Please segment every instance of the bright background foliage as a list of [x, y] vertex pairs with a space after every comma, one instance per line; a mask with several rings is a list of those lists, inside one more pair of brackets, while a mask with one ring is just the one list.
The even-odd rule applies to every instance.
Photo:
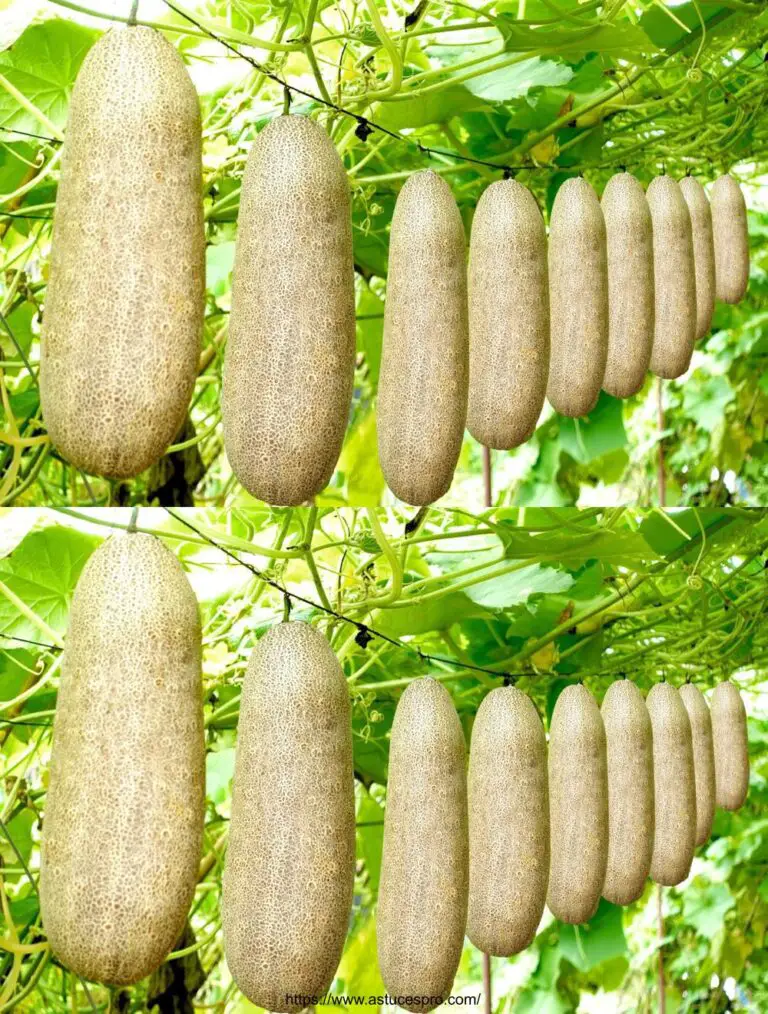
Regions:
[[[768, 511], [694, 509], [676, 511], [501, 509], [475, 519], [463, 512], [430, 510], [416, 528], [395, 510], [182, 511], [183, 521], [158, 508], [139, 511], [138, 528], [156, 532], [181, 558], [200, 601], [203, 619], [207, 782], [206, 832], [200, 882], [182, 955], [144, 984], [112, 996], [113, 1010], [140, 1011], [154, 998], [163, 1010], [193, 1010], [191, 1003], [221, 1012], [254, 1010], [234, 990], [223, 959], [218, 900], [229, 808], [241, 679], [255, 640], [283, 615], [283, 598], [248, 566], [294, 593], [395, 638], [399, 647], [375, 637], [364, 649], [356, 641], [357, 628], [293, 598], [293, 616], [315, 623], [329, 638], [343, 666], [352, 697], [358, 832], [358, 868], [352, 924], [333, 993], [351, 996], [384, 994], [376, 964], [375, 923], [390, 726], [397, 698], [408, 681], [429, 672], [450, 689], [468, 739], [478, 704], [501, 678], [466, 666], [513, 674], [548, 722], [558, 694], [567, 683], [581, 677], [599, 701], [610, 682], [624, 673], [645, 691], [663, 676], [677, 686], [689, 676], [705, 691], [726, 676], [739, 683], [749, 714], [751, 781], [747, 804], [735, 815], [717, 811], [711, 842], [698, 851], [688, 882], [662, 892], [664, 933], [658, 927], [658, 893], [651, 884], [640, 902], [623, 910], [603, 902], [591, 922], [576, 929], [545, 918], [533, 946], [512, 960], [492, 959], [495, 1014], [559, 1014], [572, 1011], [611, 1014], [657, 1010], [658, 949], [661, 943], [668, 1011], [765, 1010], [768, 1005], [766, 930], [768, 923], [768, 641], [766, 581], [768, 554]], [[81, 984], [51, 959], [40, 926], [36, 888], [50, 740], [62, 644], [73, 588], [88, 556], [111, 530], [128, 525], [129, 511], [63, 512], [48, 510], [5, 511], [0, 522], [0, 1011], [105, 1010], [108, 998], [102, 986]], [[477, 995], [481, 987], [481, 956], [467, 943], [453, 991]], [[425, 662], [419, 652], [446, 660]], [[233, 552], [240, 564], [210, 543]]]
[[[494, 503], [507, 504], [656, 503], [657, 442], [663, 439], [669, 501], [694, 504], [763, 503], [766, 495], [768, 384], [765, 380], [768, 242], [766, 72], [767, 12], [757, 0], [635, 0], [499, 0], [481, 6], [446, 0], [212, 0], [208, 3], [141, 0], [138, 19], [161, 27], [182, 51], [203, 104], [208, 293], [204, 346], [190, 420], [170, 454], [137, 481], [111, 484], [69, 469], [46, 443], [35, 379], [60, 146], [71, 87], [83, 57], [110, 17], [126, 19], [130, 0], [0, 0], [0, 336], [3, 427], [0, 433], [0, 504], [253, 503], [232, 478], [223, 449], [218, 401], [241, 175], [254, 133], [283, 105], [283, 89], [263, 72], [396, 132], [398, 139], [377, 131], [361, 141], [356, 120], [295, 93], [292, 111], [318, 117], [339, 147], [352, 184], [358, 320], [358, 369], [347, 438], [334, 480], [317, 503], [367, 505], [391, 502], [377, 463], [374, 408], [379, 369], [389, 227], [396, 193], [411, 171], [429, 165], [449, 179], [468, 229], [478, 196], [502, 171], [460, 157], [519, 167], [517, 178], [531, 187], [546, 213], [562, 180], [582, 169], [600, 193], [608, 176], [625, 164], [645, 183], [662, 170], [679, 176], [690, 170], [706, 181], [729, 169], [746, 185], [754, 261], [748, 298], [738, 307], [717, 306], [713, 333], [698, 346], [688, 375], [663, 387], [664, 419], [658, 419], [658, 389], [650, 377], [642, 393], [624, 403], [603, 395], [590, 417], [574, 422], [545, 412], [534, 439], [514, 453], [494, 452]], [[467, 436], [448, 504], [476, 506], [482, 500], [482, 449]], [[212, 32], [248, 58], [239, 57], [206, 33]], [[53, 139], [49, 142], [13, 133], [23, 130]], [[419, 145], [450, 153], [429, 156]]]

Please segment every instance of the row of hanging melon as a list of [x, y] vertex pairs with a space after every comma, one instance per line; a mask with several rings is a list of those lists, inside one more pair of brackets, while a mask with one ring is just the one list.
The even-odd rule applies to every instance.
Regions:
[[[497, 181], [483, 193], [473, 222], [467, 287], [465, 232], [450, 187], [432, 170], [413, 174], [398, 197], [392, 223], [377, 416], [380, 462], [394, 494], [414, 506], [432, 503], [449, 489], [466, 425], [479, 442], [502, 449], [517, 446], [533, 433], [545, 397], [565, 415], [580, 416], [593, 409], [601, 387], [620, 398], [639, 391], [649, 367], [662, 377], [678, 377], [689, 367], [694, 341], [709, 329], [715, 296], [732, 303], [744, 296], [748, 274], [747, 214], [739, 185], [728, 175], [715, 181], [711, 204], [695, 179], [654, 178], [646, 197], [634, 177], [623, 173], [610, 180], [601, 204], [584, 178], [569, 179], [558, 191], [551, 217], [548, 257], [544, 221], [532, 195], [515, 181]], [[179, 56], [157, 31], [135, 26], [110, 31], [89, 51], [74, 86], [58, 191], [41, 343], [40, 390], [43, 413], [51, 440], [64, 458], [85, 471], [118, 478], [134, 476], [157, 461], [176, 436], [188, 410], [198, 365], [205, 290], [205, 246], [201, 192], [201, 126], [198, 97]], [[349, 186], [342, 162], [325, 131], [307, 118], [282, 115], [261, 131], [250, 152], [242, 185], [230, 321], [222, 393], [224, 444], [233, 470], [247, 491], [272, 504], [301, 504], [323, 490], [336, 466], [350, 411], [355, 361], [355, 297]]]
[[[472, 730], [468, 776], [464, 732], [448, 691], [437, 681], [425, 677], [411, 683], [398, 702], [392, 729], [377, 921], [379, 965], [388, 992], [407, 1009], [430, 1010], [449, 995], [465, 937], [490, 954], [515, 954], [532, 942], [546, 903], [556, 917], [575, 924], [591, 918], [601, 895], [621, 905], [638, 899], [649, 875], [661, 884], [677, 884], [688, 875], [695, 847], [709, 837], [715, 803], [732, 810], [744, 803], [748, 781], [746, 715], [737, 687], [726, 681], [714, 688], [711, 713], [697, 688], [658, 683], [645, 701], [631, 681], [613, 683], [600, 710], [585, 687], [571, 684], [560, 694], [551, 720], [548, 759], [543, 725], [531, 700], [514, 687], [499, 688], [484, 697]], [[194, 594], [175, 556], [150, 535], [130, 533], [109, 539], [88, 560], [74, 594], [56, 708], [49, 785], [44, 808], [40, 892], [43, 925], [53, 952], [66, 966], [87, 979], [113, 984], [135, 983], [159, 967], [182, 933], [197, 882], [205, 805], [205, 758], [201, 688], [201, 627]], [[305, 623], [289, 622], [270, 628], [253, 651], [243, 684], [221, 906], [226, 960], [238, 987], [255, 1003], [271, 1011], [299, 1011], [327, 992], [337, 971], [350, 919], [355, 871], [355, 804], [350, 697], [343, 671], [326, 638]]]

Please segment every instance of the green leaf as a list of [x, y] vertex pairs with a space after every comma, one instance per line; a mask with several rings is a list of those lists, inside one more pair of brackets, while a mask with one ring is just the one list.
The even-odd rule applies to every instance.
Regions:
[[[450, 85], [435, 92], [394, 101], [383, 104], [376, 121], [392, 130], [400, 130], [423, 127], [435, 123], [442, 123], [463, 112], [483, 107], [483, 101], [463, 85]], [[407, 94], [407, 88], [403, 94]]]
[[[0, 561], [0, 580], [33, 611], [55, 630], [61, 633], [65, 632], [71, 597], [77, 580], [89, 556], [102, 540], [70, 528], [52, 526], [28, 534], [10, 555]], [[16, 606], [0, 594], [0, 631], [45, 642], [38, 627], [19, 612]]]
[[690, 542], [692, 550], [684, 555], [683, 559], [690, 560], [697, 557], [702, 545], [701, 538], [693, 538], [701, 535], [702, 527], [708, 540], [716, 532], [725, 527], [730, 528], [738, 519], [726, 510], [711, 509], [701, 510], [691, 508], [682, 510], [671, 510], [664, 512], [656, 509], [646, 515], [640, 525], [639, 533], [660, 556], [668, 557], [673, 553], [677, 553]]
[[388, 699], [376, 700], [375, 709], [379, 714], [379, 721], [371, 722], [367, 711], [356, 707], [353, 711], [353, 751], [355, 772], [367, 783], [386, 784], [389, 749], [389, 742], [387, 735], [391, 727], [395, 706], [394, 700]]
[[234, 775], [235, 753], [235, 747], [226, 747], [206, 753], [206, 793], [208, 798], [217, 806], [228, 801], [230, 790], [230, 784]]
[[488, 101], [501, 102], [524, 96], [537, 87], [563, 85], [569, 82], [573, 75], [573, 69], [566, 64], [537, 57], [478, 76], [469, 80], [466, 87], [474, 95]]
[[[11, 820], [5, 826], [5, 830], [24, 861], [28, 862], [32, 853], [33, 845], [32, 831], [38, 820], [36, 813], [31, 808], [24, 808]], [[8, 865], [18, 865], [18, 859], [13, 848], [4, 835], [0, 834], [0, 855]]]
[[563, 530], [536, 534], [521, 532], [513, 523], [501, 521], [499, 527], [505, 546], [505, 555], [510, 559], [542, 558], [550, 557], [563, 564], [578, 565], [594, 559], [618, 565], [636, 566], [658, 557], [650, 547], [648, 543], [639, 533], [602, 528], [580, 534]]
[[384, 810], [368, 791], [363, 788], [357, 814], [357, 835], [359, 847], [369, 878], [369, 885], [375, 897], [378, 893], [383, 843], [383, 824]]
[[[346, 996], [365, 998], [365, 1005], [368, 1010], [379, 1009], [367, 998], [385, 995], [387, 991], [381, 978], [377, 957], [376, 932], [376, 917], [372, 914], [356, 930], [347, 941], [337, 973], [333, 989], [334, 994], [342, 993]], [[338, 1012], [337, 1006], [317, 1006], [318, 1011]], [[342, 985], [344, 989], [339, 989], [337, 984]]]
[[[583, 28], [550, 25], [535, 27], [518, 25], [515, 15], [501, 13], [496, 22], [505, 40], [505, 48], [512, 52], [523, 52], [535, 50], [549, 50], [560, 55], [566, 55], [570, 58], [584, 56], [590, 53], [598, 53], [630, 60], [653, 54], [659, 49], [646, 32], [642, 28], [627, 22], [620, 23], [598, 24]], [[551, 19], [551, 11], [547, 18]]]
[[565, 957], [576, 967], [585, 973], [601, 963], [628, 953], [627, 941], [624, 934], [622, 916], [622, 908], [601, 899], [596, 913], [588, 923], [578, 926], [567, 925], [563, 924], [560, 930], [560, 946]]
[[[60, 128], [65, 125], [72, 86], [85, 56], [101, 33], [70, 21], [53, 19], [27, 28], [11, 49], [0, 54], [0, 71], [18, 90]], [[24, 109], [5, 90], [0, 90], [0, 125], [46, 134], [38, 119]]]
[[383, 610], [377, 614], [375, 626], [393, 637], [422, 634], [432, 631], [446, 630], [453, 624], [467, 618], [486, 614], [484, 610], [463, 592], [450, 592], [437, 598], [415, 605]]
[[526, 602], [533, 596], [539, 594], [565, 591], [573, 585], [574, 578], [570, 573], [538, 564], [533, 565], [486, 580], [468, 588], [466, 594], [474, 603], [493, 609], [502, 609]]
[[726, 376], [699, 377], [695, 372], [691, 379], [695, 379], [695, 383], [686, 383], [683, 388], [683, 411], [690, 417], [705, 431], [712, 431], [722, 421], [726, 407], [734, 401], [735, 393]]
[[568, 454], [581, 464], [589, 464], [601, 456], [627, 446], [627, 436], [623, 422], [622, 401], [601, 392], [597, 405], [587, 417], [580, 419], [562, 417], [559, 427], [560, 442]]
[[378, 506], [385, 486], [385, 481], [379, 462], [377, 450], [375, 410], [371, 409], [357, 424], [352, 430], [345, 443], [337, 467], [338, 471], [342, 474], [346, 482], [348, 502], [360, 506]]
[[[640, 27], [659, 48], [669, 50], [695, 31], [692, 42], [698, 45], [701, 37], [699, 31], [702, 15], [706, 24], [729, 9], [727, 4], [714, 5], [708, 2], [706, 7], [699, 7], [692, 2], [671, 6], [669, 11], [665, 10], [663, 5], [653, 5], [644, 13], [639, 22]], [[684, 28], [678, 22], [682, 22]]]
[[362, 351], [370, 373], [370, 380], [375, 389], [378, 385], [382, 348], [384, 303], [368, 285], [364, 283], [361, 287], [356, 310], [357, 340], [358, 348]]
[[225, 309], [229, 309], [230, 303], [230, 282], [234, 259], [235, 245], [234, 241], [227, 241], [208, 245], [206, 251], [206, 286], [207, 292], [212, 293], [218, 305]]
[[683, 920], [695, 928], [702, 937], [710, 938], [722, 927], [725, 914], [735, 906], [736, 902], [726, 882], [703, 885], [695, 878], [690, 889], [683, 894]]

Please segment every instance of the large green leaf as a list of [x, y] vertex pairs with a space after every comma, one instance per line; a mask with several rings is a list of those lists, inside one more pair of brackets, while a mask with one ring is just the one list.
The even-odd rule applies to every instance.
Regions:
[[597, 405], [587, 417], [581, 419], [561, 418], [559, 426], [559, 434], [562, 447], [569, 455], [582, 464], [589, 464], [601, 456], [622, 448], [627, 445], [627, 435], [624, 428], [622, 406], [621, 401], [601, 392]]
[[697, 887], [696, 891], [687, 891], [683, 897], [683, 919], [695, 928], [698, 933], [705, 937], [711, 937], [722, 928], [725, 915], [734, 908], [736, 902], [727, 883], [698, 884], [694, 881]]
[[392, 130], [402, 130], [421, 127], [434, 123], [444, 123], [464, 111], [481, 108], [484, 104], [483, 100], [463, 85], [451, 85], [426, 95], [416, 95], [412, 98], [405, 98], [383, 104], [376, 118], [382, 125]]
[[[11, 555], [0, 561], [0, 580], [38, 616], [59, 633], [65, 632], [70, 601], [78, 577], [89, 556], [102, 540], [70, 528], [52, 526], [28, 534]], [[42, 641], [48, 640], [35, 623], [20, 613], [17, 606], [0, 594], [0, 631]]]
[[538, 564], [534, 564], [481, 582], [468, 588], [466, 594], [474, 602], [490, 609], [504, 609], [527, 601], [536, 594], [564, 592], [573, 584], [574, 578], [569, 572]]
[[623, 928], [622, 908], [601, 899], [596, 913], [588, 923], [579, 926], [563, 925], [560, 930], [560, 946], [565, 957], [576, 967], [585, 972], [606, 961], [628, 953], [628, 948]]
[[669, 49], [677, 45], [690, 34], [694, 33], [692, 41], [697, 46], [701, 37], [699, 31], [703, 17], [705, 25], [714, 20], [718, 22], [729, 9], [728, 3], [715, 4], [708, 2], [705, 6], [690, 2], [670, 6], [670, 11], [666, 10], [663, 4], [651, 5], [640, 18], [639, 26], [659, 48]]
[[452, 624], [472, 616], [482, 615], [484, 611], [477, 602], [462, 592], [450, 592], [439, 597], [420, 604], [389, 609], [380, 611], [376, 618], [375, 626], [391, 636], [398, 637], [421, 634], [436, 630], [447, 630]]
[[360, 801], [357, 812], [357, 839], [368, 876], [369, 885], [374, 897], [377, 895], [380, 875], [383, 841], [383, 824], [384, 810], [374, 798], [367, 789], [362, 789]]
[[[69, 21], [54, 19], [28, 28], [11, 48], [0, 54], [0, 72], [31, 102], [59, 127], [65, 125], [71, 89], [85, 55], [99, 36], [97, 31]], [[5, 91], [0, 89], [0, 124], [45, 134], [44, 128], [36, 117], [21, 107], [16, 100]]]
[[565, 85], [573, 76], [573, 70], [566, 64], [534, 57], [530, 59], [477, 76], [468, 81], [466, 87], [475, 95], [488, 101], [503, 102], [527, 95], [534, 89], [546, 86]]
[[642, 28], [628, 22], [596, 24], [585, 28], [564, 24], [533, 27], [519, 25], [515, 16], [503, 13], [499, 17], [497, 23], [505, 41], [505, 49], [514, 52], [525, 52], [535, 50], [555, 53], [571, 58], [593, 53], [608, 54], [630, 60], [654, 54], [657, 50], [657, 46]]
[[569, 565], [579, 565], [589, 560], [598, 559], [602, 562], [628, 566], [636, 566], [656, 558], [656, 554], [642, 535], [630, 531], [601, 528], [583, 534], [571, 532], [564, 528], [559, 531], [532, 534], [521, 531], [512, 523], [502, 521], [498, 527], [505, 546], [505, 555], [510, 559], [547, 558]]

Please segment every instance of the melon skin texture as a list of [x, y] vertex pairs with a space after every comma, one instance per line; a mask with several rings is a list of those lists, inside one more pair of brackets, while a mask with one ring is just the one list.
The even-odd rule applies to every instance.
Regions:
[[205, 277], [200, 108], [195, 89], [178, 53], [160, 33], [144, 26], [111, 29], [95, 43], [83, 62], [72, 95], [55, 210], [50, 265], [41, 336], [40, 392], [43, 415], [52, 443], [67, 461], [86, 472], [113, 478], [132, 478], [158, 461], [180, 430], [186, 415], [197, 371], [203, 322]]
[[601, 203], [606, 225], [607, 247], [609, 316], [608, 356], [602, 388], [614, 397], [623, 398], [636, 394], [644, 384], [649, 365], [653, 338], [654, 310], [653, 236], [650, 210], [641, 184], [629, 172], [613, 175], [606, 185]]
[[749, 278], [749, 240], [746, 205], [741, 188], [734, 178], [727, 174], [716, 179], [711, 190], [711, 205], [714, 245], [716, 289], [717, 299], [732, 304], [738, 303], [746, 294]]
[[682, 179], [679, 185], [687, 205], [691, 219], [694, 256], [697, 314], [696, 327], [696, 339], [700, 340], [710, 331], [715, 299], [715, 268], [712, 215], [709, 201], [701, 184], [690, 175]]
[[716, 805], [730, 811], [738, 810], [746, 800], [749, 782], [749, 762], [746, 712], [738, 687], [729, 681], [724, 681], [716, 686], [711, 699], [711, 714], [715, 767]]
[[678, 183], [669, 176], [656, 176], [648, 186], [647, 197], [653, 223], [655, 305], [655, 325], [650, 367], [652, 372], [661, 378], [674, 379], [685, 373], [690, 365], [697, 329], [697, 307], [695, 269], [691, 218], [685, 199]]
[[448, 184], [430, 169], [412, 174], [398, 196], [391, 225], [382, 355], [378, 392], [377, 419], [379, 459], [388, 486], [399, 499], [413, 506], [429, 505], [449, 490], [461, 447], [467, 411], [469, 349], [468, 344], [466, 243], [462, 218]]
[[544, 404], [549, 366], [549, 307], [546, 230], [539, 207], [529, 191], [514, 180], [493, 182], [481, 195], [472, 224], [469, 264], [469, 390], [467, 428], [475, 439], [487, 446], [504, 450], [519, 446], [532, 436]]
[[542, 722], [532, 700], [512, 686], [492, 690], [481, 703], [473, 726], [469, 766], [469, 846], [470, 852], [468, 937], [477, 948], [489, 954], [507, 956], [524, 950], [535, 937], [545, 904], [549, 871], [549, 814], [546, 743]]
[[337, 463], [350, 410], [355, 364], [355, 311], [350, 194], [346, 174], [334, 145], [321, 126], [302, 116], [286, 115], [275, 118], [260, 132], [250, 151], [242, 183], [229, 328], [222, 387], [222, 414], [226, 453], [235, 475], [250, 494], [273, 505], [300, 505], [327, 486]]
[[468, 888], [468, 848], [466, 751], [462, 727], [448, 691], [435, 680], [425, 678], [412, 681], [399, 700], [392, 727], [377, 919], [378, 964], [389, 995], [399, 998], [398, 1005], [410, 1011], [431, 1011], [449, 996], [462, 951], [466, 923]]
[[710, 837], [715, 808], [715, 775], [712, 724], [709, 708], [701, 691], [691, 683], [687, 683], [680, 687], [679, 692], [688, 714], [692, 732], [697, 818], [695, 843], [697, 847], [703, 845]]
[[551, 856], [547, 906], [555, 917], [566, 923], [576, 924], [588, 921], [595, 913], [604, 884], [608, 851], [608, 796], [606, 735], [600, 711], [593, 697], [583, 685], [575, 684], [566, 687], [558, 697], [551, 720], [549, 746], [549, 777]]
[[243, 994], [256, 1005], [275, 1012], [300, 1011], [329, 990], [340, 960], [351, 911], [355, 864], [355, 815], [350, 701], [346, 681], [337, 659], [325, 637], [304, 622], [288, 622], [273, 627], [261, 638], [252, 654], [244, 680], [239, 721], [230, 826], [221, 903], [225, 955], [230, 972]]
[[647, 703], [653, 730], [655, 817], [654, 844], [650, 875], [658, 884], [673, 886], [685, 880], [689, 873], [695, 849], [697, 821], [695, 778], [691, 724], [679, 691], [666, 681], [655, 685], [648, 694]]
[[44, 927], [54, 955], [83, 979], [122, 986], [133, 984], [154, 972], [177, 942], [185, 923], [197, 880], [203, 832], [205, 764], [201, 686], [201, 631], [196, 597], [175, 556], [151, 535], [132, 533], [111, 538], [94, 552], [80, 576], [72, 603], [57, 702], [41, 850], [40, 898]]
[[642, 895], [650, 869], [654, 838], [654, 807], [653, 746], [651, 720], [641, 693], [630, 680], [623, 679], [613, 683], [606, 692], [601, 709], [607, 743], [609, 829], [607, 870], [602, 893], [607, 900], [617, 905], [626, 905], [635, 901]]
[[608, 349], [608, 287], [606, 229], [600, 203], [593, 189], [585, 179], [579, 177], [566, 180], [557, 192], [551, 214], [549, 244], [549, 269], [551, 332], [551, 350], [547, 397], [553, 408], [564, 416], [575, 417], [586, 415], [595, 407], [604, 378]]

